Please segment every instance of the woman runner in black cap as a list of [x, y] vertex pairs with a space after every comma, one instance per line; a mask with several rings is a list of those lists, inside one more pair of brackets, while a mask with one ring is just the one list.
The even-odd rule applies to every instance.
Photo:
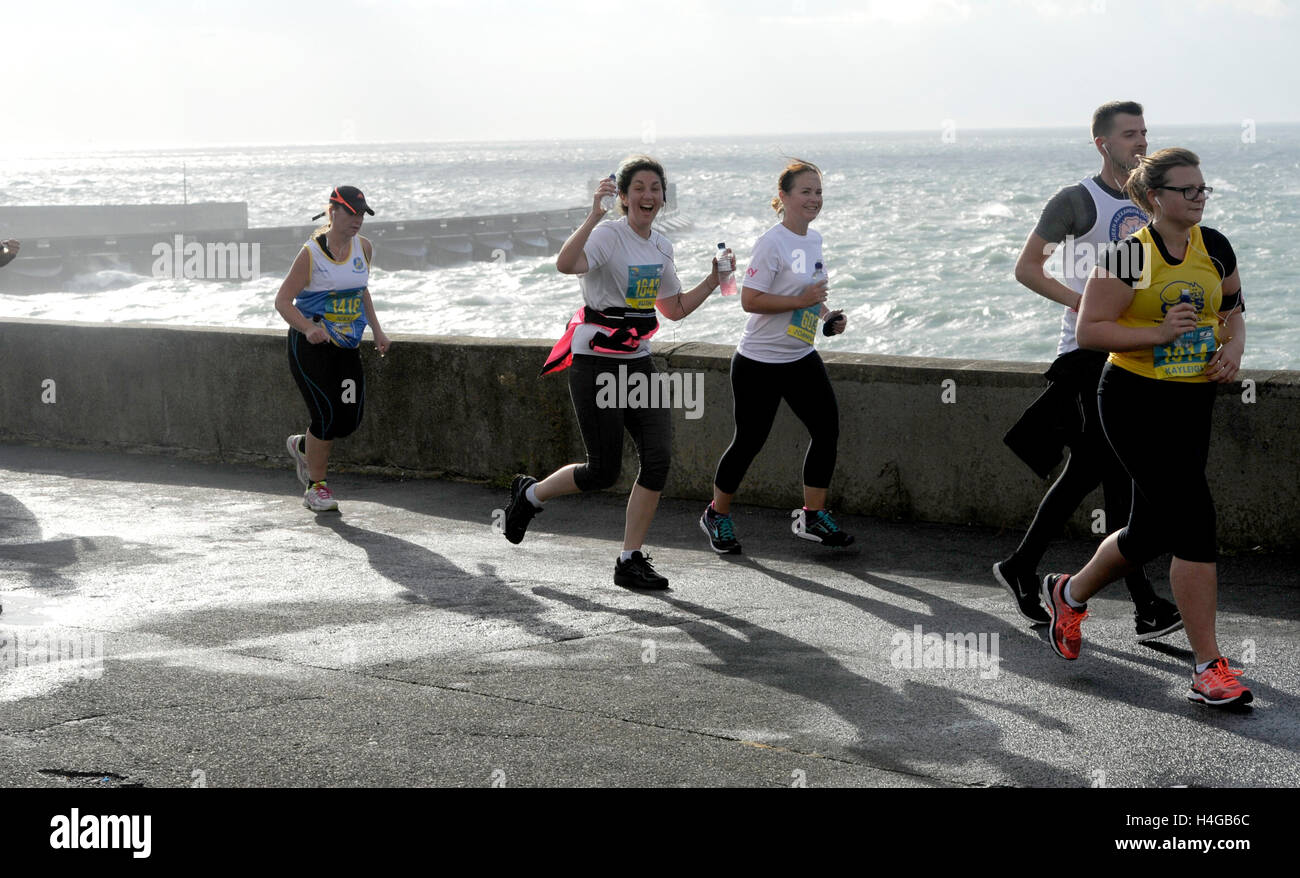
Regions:
[[374, 215], [359, 188], [343, 185], [332, 190], [326, 211], [312, 219], [328, 214], [330, 221], [310, 238], [296, 258], [277, 295], [275, 307], [289, 325], [288, 356], [291, 371], [306, 402], [311, 421], [307, 433], [288, 436], [286, 446], [305, 490], [303, 505], [316, 512], [339, 509], [326, 482], [326, 468], [333, 441], [353, 433], [362, 419], [365, 385], [358, 347], [367, 323], [371, 327], [376, 347], [383, 357], [391, 344], [379, 324], [367, 285], [373, 249], [371, 242], [358, 234], [366, 214]]

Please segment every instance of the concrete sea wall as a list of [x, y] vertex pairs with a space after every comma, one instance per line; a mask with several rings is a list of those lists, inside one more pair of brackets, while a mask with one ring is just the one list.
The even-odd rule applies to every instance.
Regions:
[[112, 240], [121, 235], [144, 234], [167, 235], [217, 229], [227, 230], [247, 228], [248, 212], [246, 202], [208, 202], [189, 204], [65, 205], [0, 206], [0, 229], [7, 233], [3, 237], [17, 237], [24, 246], [23, 256], [36, 256], [39, 239], [57, 237], [104, 236]]
[[[306, 428], [306, 408], [288, 371], [285, 334], [276, 330], [160, 327], [135, 324], [74, 324], [5, 319], [0, 328], [0, 441], [144, 451], [226, 461], [284, 460], [283, 439]], [[1042, 390], [1045, 364], [893, 357], [834, 353], [825, 355], [841, 409], [841, 440], [831, 504], [836, 510], [883, 517], [1024, 529], [1046, 486], [1002, 442], [1002, 435]], [[368, 337], [363, 346], [367, 385], [364, 423], [357, 433], [336, 445], [332, 463], [341, 467], [377, 467], [506, 483], [514, 472], [541, 474], [584, 457], [582, 442], [568, 397], [567, 376], [536, 377], [552, 341], [398, 335], [387, 358], [378, 358]], [[1246, 372], [1251, 389], [1238, 382], [1220, 389], [1208, 472], [1217, 504], [1220, 542], [1228, 549], [1300, 547], [1300, 372]], [[732, 434], [728, 346], [682, 343], [657, 346], [656, 365], [703, 390], [694, 410], [674, 409], [673, 467], [665, 494], [700, 499], [710, 497], [713, 471]], [[800, 505], [800, 475], [807, 434], [784, 406], [766, 446], [747, 475], [739, 501], [788, 509]], [[1102, 500], [1099, 491], [1083, 505], [1072, 527], [1086, 533]], [[1153, 441], [1177, 443], [1179, 424], [1151, 424]], [[637, 464], [627, 442], [622, 487], [630, 486]], [[297, 488], [287, 473], [286, 492]]]

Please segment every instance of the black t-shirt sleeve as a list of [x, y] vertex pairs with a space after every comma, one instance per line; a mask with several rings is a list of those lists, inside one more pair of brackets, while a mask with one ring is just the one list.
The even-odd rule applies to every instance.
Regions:
[[[1237, 257], [1226, 237], [1216, 230], [1201, 226], [1202, 238], [1205, 244], [1207, 253], [1214, 264], [1216, 271], [1223, 280], [1229, 277], [1237, 268]], [[1220, 307], [1220, 311], [1231, 311], [1239, 306], [1241, 311], [1245, 312], [1244, 298], [1240, 290], [1236, 293], [1223, 295]]]
[[1100, 253], [1097, 262], [1098, 267], [1135, 288], [1141, 279], [1144, 263], [1144, 247], [1136, 237], [1129, 237], [1108, 248], [1103, 249]]
[[1237, 258], [1227, 238], [1215, 229], [1202, 227], [1201, 232], [1207, 253], [1214, 264], [1217, 272], [1223, 280], [1229, 277], [1237, 269]]
[[1071, 236], [1080, 236], [1087, 232], [1096, 223], [1096, 209], [1092, 199], [1081, 184], [1075, 184], [1062, 189], [1050, 199], [1042, 212], [1034, 233], [1047, 241], [1059, 244]]

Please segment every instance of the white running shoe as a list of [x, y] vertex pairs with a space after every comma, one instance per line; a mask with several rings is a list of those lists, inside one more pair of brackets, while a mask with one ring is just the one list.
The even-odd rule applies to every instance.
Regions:
[[330, 511], [338, 511], [338, 505], [325, 481], [313, 482], [304, 494], [303, 505], [315, 512]]
[[290, 435], [286, 440], [286, 447], [291, 458], [295, 464], [298, 479], [305, 489], [310, 486], [309, 466], [305, 456], [299, 449], [299, 444], [304, 438], [304, 434]]

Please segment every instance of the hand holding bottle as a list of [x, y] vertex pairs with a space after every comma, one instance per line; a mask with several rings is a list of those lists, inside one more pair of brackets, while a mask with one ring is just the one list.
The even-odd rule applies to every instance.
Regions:
[[611, 174], [599, 184], [593, 205], [593, 212], [603, 214], [613, 209], [617, 200], [617, 187], [615, 175]]
[[737, 295], [738, 291], [735, 279], [735, 262], [734, 255], [730, 249], [726, 247], [725, 243], [720, 242], [714, 262], [714, 268], [723, 296]]
[[1165, 342], [1172, 342], [1184, 334], [1196, 330], [1198, 313], [1194, 305], [1189, 301], [1184, 301], [1169, 308], [1161, 324]]
[[800, 295], [796, 297], [797, 307], [806, 308], [813, 307], [827, 301], [827, 280], [823, 278], [805, 286]]

